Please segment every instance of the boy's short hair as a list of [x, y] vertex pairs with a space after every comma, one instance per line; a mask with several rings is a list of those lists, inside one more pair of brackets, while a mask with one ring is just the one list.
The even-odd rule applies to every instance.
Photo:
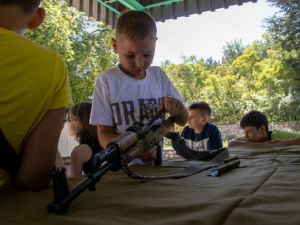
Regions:
[[189, 106], [189, 110], [200, 110], [205, 113], [204, 114], [204, 115], [208, 115], [210, 118], [211, 114], [211, 109], [209, 105], [205, 102], [201, 101], [203, 102], [194, 103]]
[[263, 124], [265, 127], [267, 132], [269, 131], [268, 126], [268, 120], [266, 116], [262, 113], [259, 111], [253, 110], [244, 115], [240, 122], [240, 127], [243, 129], [248, 126], [253, 126], [257, 128], [255, 129], [259, 129]]
[[131, 40], [144, 40], [149, 36], [153, 35], [156, 37], [157, 30], [155, 21], [151, 15], [143, 11], [135, 10], [131, 10], [125, 12], [121, 14], [117, 21], [116, 26], [116, 35], [118, 38], [118, 35], [123, 35]]
[[21, 7], [24, 13], [29, 13], [33, 12], [39, 7], [41, 0], [0, 0], [0, 6], [11, 5], [13, 5]]

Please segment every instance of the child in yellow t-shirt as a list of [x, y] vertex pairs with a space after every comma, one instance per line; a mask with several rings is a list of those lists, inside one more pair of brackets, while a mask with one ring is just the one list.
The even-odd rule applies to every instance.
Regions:
[[19, 186], [28, 190], [35, 191], [45, 187], [50, 183], [51, 179], [50, 169], [55, 164], [58, 142], [61, 130], [61, 123], [64, 119], [66, 106], [72, 104], [72, 101], [67, 72], [65, 64], [57, 52], [45, 48], [31, 42], [22, 36], [27, 29], [35, 29], [41, 25], [45, 16], [45, 9], [39, 8], [40, 0], [12, 0], [10, 1], [0, 0], [0, 47], [1, 51], [0, 58], [0, 128], [8, 142], [20, 157], [20, 165], [14, 178], [0, 167], [0, 188], [10, 187], [13, 181]]

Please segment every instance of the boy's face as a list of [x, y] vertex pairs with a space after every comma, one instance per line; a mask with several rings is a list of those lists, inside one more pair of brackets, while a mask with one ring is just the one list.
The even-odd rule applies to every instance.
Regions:
[[193, 110], [189, 110], [189, 117], [188, 124], [191, 129], [200, 130], [204, 127], [208, 120], [208, 116], [203, 116], [203, 113], [200, 112], [200, 110], [195, 109]]
[[258, 129], [253, 126], [247, 126], [244, 128], [243, 129], [245, 136], [249, 142], [262, 142], [264, 139], [266, 135], [266, 133], [264, 125], [263, 125]]
[[139, 80], [144, 78], [146, 74], [145, 71], [151, 64], [153, 60], [155, 51], [156, 37], [152, 36], [147, 37], [144, 41], [134, 41], [122, 35], [120, 35], [117, 40], [112, 39], [112, 43], [114, 48], [114, 52], [119, 55], [120, 62], [122, 71], [128, 76]]

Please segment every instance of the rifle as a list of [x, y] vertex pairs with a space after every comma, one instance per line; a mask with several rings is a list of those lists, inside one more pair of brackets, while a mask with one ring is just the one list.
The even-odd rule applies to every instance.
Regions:
[[[54, 200], [48, 205], [47, 209], [49, 213], [60, 214], [66, 214], [72, 201], [79, 195], [88, 188], [91, 192], [96, 189], [96, 184], [105, 173], [110, 170], [113, 171], [117, 171], [121, 168], [129, 177], [137, 179], [143, 179], [143, 176], [134, 173], [128, 168], [128, 164], [134, 159], [140, 157], [145, 152], [156, 145], [164, 137], [171, 138], [174, 128], [174, 121], [172, 117], [170, 117], [164, 121], [161, 125], [152, 124], [163, 114], [164, 110], [160, 110], [156, 116], [152, 118], [150, 122], [146, 125], [137, 122], [128, 128], [125, 133], [119, 136], [108, 144], [104, 150], [93, 157], [93, 166], [94, 170], [86, 176], [86, 178], [79, 183], [71, 190], [69, 190], [65, 174], [65, 169], [63, 168], [58, 169], [54, 166], [51, 171], [53, 182], [53, 188]], [[155, 162], [156, 165], [161, 165], [161, 151], [158, 147]]]

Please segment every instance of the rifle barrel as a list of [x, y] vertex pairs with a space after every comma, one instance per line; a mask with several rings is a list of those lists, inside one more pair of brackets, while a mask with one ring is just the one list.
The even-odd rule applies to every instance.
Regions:
[[54, 200], [53, 202], [48, 205], [47, 209], [49, 213], [60, 214], [64, 214], [67, 212], [70, 205], [73, 200], [84, 191], [88, 188], [90, 188], [90, 190], [95, 190], [95, 186], [97, 182], [99, 182], [101, 177], [108, 171], [112, 168], [113, 168], [115, 163], [116, 162], [112, 161], [104, 164], [99, 170], [92, 174], [87, 175], [87, 177], [79, 183], [71, 190], [69, 195], [64, 198], [63, 200], [59, 201], [58, 202]]

